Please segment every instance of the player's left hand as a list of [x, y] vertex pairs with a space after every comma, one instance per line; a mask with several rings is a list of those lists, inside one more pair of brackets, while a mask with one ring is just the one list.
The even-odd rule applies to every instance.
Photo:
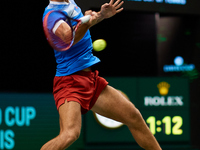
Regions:
[[102, 15], [105, 19], [108, 18], [112, 17], [113, 16], [117, 13], [121, 12], [123, 9], [123, 7], [121, 7], [124, 2], [120, 0], [117, 0], [115, 3], [114, 0], [110, 0], [110, 2], [108, 3], [103, 4], [101, 7], [101, 11], [100, 11]]

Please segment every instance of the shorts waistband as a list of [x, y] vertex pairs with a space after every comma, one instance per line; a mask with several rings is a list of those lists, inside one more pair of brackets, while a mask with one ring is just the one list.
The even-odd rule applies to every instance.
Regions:
[[71, 75], [75, 75], [88, 76], [98, 76], [99, 73], [96, 69], [94, 72], [90, 70], [91, 71], [86, 71], [80, 70], [82, 71], [79, 71]]

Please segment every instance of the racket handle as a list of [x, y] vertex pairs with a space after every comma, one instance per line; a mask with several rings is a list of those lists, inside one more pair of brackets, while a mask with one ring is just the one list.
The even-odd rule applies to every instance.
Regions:
[[90, 19], [91, 15], [87, 15], [80, 18], [81, 21], [81, 24], [88, 22]]

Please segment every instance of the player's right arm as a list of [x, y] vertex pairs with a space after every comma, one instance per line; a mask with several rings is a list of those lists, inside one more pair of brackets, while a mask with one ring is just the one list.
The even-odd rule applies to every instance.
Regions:
[[66, 40], [67, 42], [68, 35], [71, 34], [72, 34], [72, 32], [70, 27], [64, 20], [59, 20], [55, 25], [54, 24], [53, 33], [65, 42]]

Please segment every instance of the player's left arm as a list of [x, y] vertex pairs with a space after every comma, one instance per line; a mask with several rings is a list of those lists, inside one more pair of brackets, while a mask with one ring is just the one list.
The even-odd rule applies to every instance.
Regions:
[[118, 0], [114, 2], [114, 0], [110, 0], [110, 2], [108, 3], [106, 3], [101, 6], [101, 10], [98, 12], [97, 13], [96, 24], [100, 22], [105, 19], [110, 18], [123, 10], [123, 7], [120, 7], [123, 5], [124, 1], [120, 0]]
[[86, 23], [89, 27], [89, 28], [105, 19], [110, 18], [123, 10], [123, 7], [120, 7], [123, 5], [124, 1], [120, 0], [114, 1], [116, 0], [110, 0], [110, 2], [108, 3], [103, 4], [101, 7], [100, 11], [98, 12], [93, 11], [89, 10], [85, 12], [85, 15], [91, 15], [90, 19], [88, 23]]
[[76, 32], [75, 37], [74, 44], [75, 44], [80, 40], [81, 40], [89, 28], [91, 28], [91, 27], [105, 19], [109, 18], [122, 11], [123, 9], [123, 7], [121, 7], [124, 2], [121, 0], [117, 0], [115, 3], [114, 0], [110, 0], [110, 2], [108, 3], [106, 3], [101, 6], [101, 10], [98, 12], [94, 12], [96, 11], [89, 10], [85, 12], [85, 15], [91, 15], [90, 20], [88, 22], [81, 25], [79, 27]]

